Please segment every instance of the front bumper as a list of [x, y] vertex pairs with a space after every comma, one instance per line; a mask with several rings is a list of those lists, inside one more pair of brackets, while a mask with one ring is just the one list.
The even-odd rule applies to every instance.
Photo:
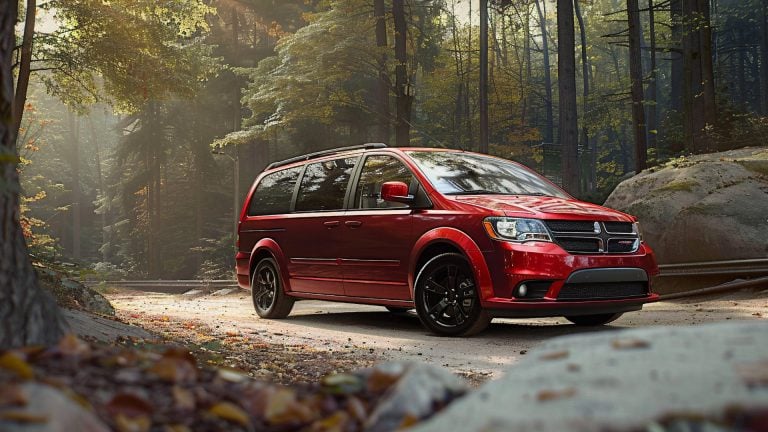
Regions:
[[[643, 304], [658, 301], [659, 297], [651, 292], [650, 279], [658, 273], [658, 267], [652, 250], [642, 244], [635, 254], [604, 254], [576, 255], [568, 253], [556, 244], [544, 242], [515, 243], [498, 241], [496, 250], [485, 254], [493, 283], [493, 296], [481, 300], [483, 307], [496, 317], [527, 317], [568, 316], [626, 312], [641, 309]], [[546, 287], [533, 298], [516, 297], [517, 287], [530, 281]], [[644, 287], [640, 293], [622, 297], [621, 293], [612, 293], [612, 283], [619, 285], [623, 283], [639, 284]], [[574, 288], [585, 288], [587, 293], [594, 286], [606, 296], [594, 297], [586, 296], [576, 299], [571, 296]]]

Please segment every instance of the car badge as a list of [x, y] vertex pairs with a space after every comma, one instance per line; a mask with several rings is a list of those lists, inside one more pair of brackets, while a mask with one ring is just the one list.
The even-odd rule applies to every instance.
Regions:
[[600, 225], [598, 222], [594, 222], [594, 233], [599, 233], [601, 232]]

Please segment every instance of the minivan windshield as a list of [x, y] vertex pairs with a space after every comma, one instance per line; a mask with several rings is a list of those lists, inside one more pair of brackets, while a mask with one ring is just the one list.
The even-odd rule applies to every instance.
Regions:
[[487, 194], [550, 196], [562, 198], [570, 198], [565, 193], [534, 172], [520, 165], [501, 159], [472, 153], [429, 151], [407, 151], [408, 154], [437, 190], [444, 195], [476, 195]]

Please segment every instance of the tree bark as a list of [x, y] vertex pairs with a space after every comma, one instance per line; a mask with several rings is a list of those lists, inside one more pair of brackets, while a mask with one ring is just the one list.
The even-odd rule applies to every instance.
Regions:
[[546, 123], [544, 130], [544, 143], [554, 143], [554, 128], [553, 105], [552, 89], [551, 70], [551, 66], [549, 54], [549, 49], [547, 33], [546, 18], [542, 9], [541, 0], [536, 0], [536, 5], [539, 18], [540, 28], [542, 35], [542, 42], [544, 74], [545, 98]]
[[411, 86], [408, 81], [407, 70], [407, 29], [404, 4], [404, 0], [393, 0], [392, 4], [392, 8], [394, 20], [395, 42], [395, 54], [396, 64], [395, 68], [396, 82], [396, 143], [397, 147], [405, 147], [410, 145], [410, 129], [411, 109], [413, 98]]
[[[590, 69], [587, 48], [587, 41], [585, 24], [583, 15], [579, 4], [579, 0], [574, 0], [574, 6], [577, 20], [579, 25], [581, 49], [581, 57], [583, 81], [582, 121], [581, 138], [581, 148], [590, 154], [595, 150], [590, 148], [590, 144], [587, 118], [589, 107], [590, 85]], [[590, 163], [589, 174], [587, 181], [586, 189], [592, 192], [596, 187], [596, 167]]]
[[760, 46], [760, 62], [761, 104], [761, 112], [764, 116], [768, 114], [768, 0], [762, 0], [760, 19], [760, 29], [761, 33]]
[[559, 111], [559, 139], [562, 155], [562, 179], [564, 188], [572, 194], [578, 195], [580, 186], [580, 173], [578, 159], [577, 119], [577, 107], [575, 69], [575, 43], [574, 10], [573, 0], [557, 0], [558, 55]]
[[26, 5], [26, 11], [24, 31], [22, 39], [21, 54], [19, 61], [19, 68], [13, 108], [13, 124], [14, 136], [17, 137], [19, 133], [23, 117], [31, 71], [32, 48], [35, 29], [36, 9], [36, 0], [27, 0]]
[[641, 51], [640, 14], [639, 9], [638, 0], [627, 0], [627, 7], [629, 30], [629, 47], [633, 124], [635, 147], [635, 172], [639, 173], [647, 167], [647, 141], [643, 94], [643, 77]]
[[[670, 109], [678, 113], [682, 113], [683, 97], [684, 68], [683, 53], [683, 21], [682, 0], [671, 0], [670, 4], [672, 43], [676, 49], [671, 52], [670, 77]], [[673, 148], [674, 153], [682, 148]]]
[[648, 112], [648, 146], [656, 149], [657, 145], [658, 121], [657, 120], [658, 114], [657, 97], [658, 99], [657, 82], [657, 59], [656, 55], [657, 45], [655, 25], [655, 5], [653, 0], [648, 0], [649, 25], [650, 51], [650, 78], [647, 90], [649, 104], [647, 108]]
[[3, 0], [0, 4], [0, 349], [30, 345], [53, 345], [59, 340], [67, 326], [51, 296], [39, 287], [35, 271], [31, 264], [20, 221], [20, 187], [17, 166], [19, 160], [15, 144], [17, 132], [14, 119], [13, 77], [12, 68], [15, 39], [14, 28], [18, 12], [18, 3], [14, 0]]
[[[712, 32], [710, 6], [710, 0], [698, 0], [698, 11], [701, 17], [700, 35], [699, 39], [701, 56], [700, 55], [702, 83], [702, 95], [703, 99], [702, 103], [704, 120], [704, 128], [715, 126], [717, 119], [714, 66], [713, 61]], [[702, 129], [701, 133], [703, 148], [706, 151], [715, 151], [715, 144], [706, 132]]]
[[72, 227], [72, 257], [78, 260], [82, 258], [81, 237], [82, 232], [81, 215], [82, 206], [81, 201], [82, 192], [80, 174], [80, 155], [79, 151], [80, 143], [80, 120], [78, 116], [70, 110], [67, 114], [70, 141], [71, 147], [70, 164], [72, 179], [72, 201], [71, 205]]
[[480, 18], [480, 39], [479, 44], [480, 48], [479, 69], [479, 103], [480, 125], [480, 132], [479, 153], [488, 153], [489, 138], [488, 109], [488, 0], [480, 0], [479, 4], [480, 8], [479, 14]]
[[381, 50], [378, 62], [378, 78], [376, 84], [376, 96], [377, 110], [379, 114], [378, 125], [377, 138], [378, 142], [389, 143], [389, 120], [390, 116], [389, 107], [389, 88], [390, 82], [388, 76], [387, 67], [388, 57], [385, 51], [388, 45], [387, 36], [385, 4], [384, 0], [374, 0], [374, 9], [376, 45]]

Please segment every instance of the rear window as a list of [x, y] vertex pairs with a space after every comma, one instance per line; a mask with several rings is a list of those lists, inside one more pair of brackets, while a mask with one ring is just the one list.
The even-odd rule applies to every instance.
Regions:
[[302, 179], [295, 208], [296, 211], [312, 211], [335, 210], [343, 209], [345, 196], [350, 178], [358, 158], [343, 158], [333, 160], [309, 164]]
[[257, 186], [250, 201], [247, 212], [248, 216], [269, 215], [287, 213], [290, 211], [290, 205], [296, 183], [301, 172], [301, 167], [296, 167], [272, 173], [264, 176]]

